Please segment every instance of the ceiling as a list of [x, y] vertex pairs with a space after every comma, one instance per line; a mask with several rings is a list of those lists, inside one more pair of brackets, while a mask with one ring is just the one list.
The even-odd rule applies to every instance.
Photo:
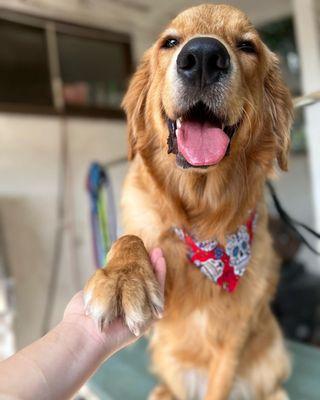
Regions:
[[[209, 1], [204, 0], [101, 0], [0, 0], [0, 6], [5, 6], [11, 8], [41, 10], [45, 12], [63, 13], [67, 16], [68, 12], [73, 13], [75, 17], [90, 13], [95, 14], [95, 19], [104, 18], [125, 21], [131, 25], [133, 23], [138, 26], [152, 26], [156, 30], [160, 25], [164, 24], [174, 17], [178, 12], [188, 7], [207, 2]], [[264, 21], [280, 17], [291, 13], [291, 0], [226, 0], [224, 1], [212, 1], [212, 3], [220, 3], [231, 4], [240, 8], [248, 14], [254, 23], [260, 23]]]
[[[208, 0], [67, 0], [0, 0], [0, 6], [15, 10], [19, 10], [52, 17], [82, 24], [99, 26], [116, 30], [125, 31], [133, 35], [138, 56], [149, 45], [168, 22], [181, 11], [191, 6], [208, 2]], [[277, 19], [292, 13], [291, 0], [225, 0], [224, 3], [233, 5], [238, 7], [247, 13], [253, 22], [257, 25], [267, 21]], [[221, 3], [221, 1], [215, 1], [214, 3]]]
[[[292, 9], [291, 0], [230, 0], [226, 0], [224, 1], [213, 1], [210, 3], [222, 3], [234, 5], [247, 13], [254, 23], [258, 24], [270, 20], [281, 17], [281, 16], [290, 14]], [[180, 11], [188, 7], [203, 3], [207, 1], [201, 0], [163, 0], [159, 1], [155, 0], [126, 0], [134, 3], [138, 2], [141, 3], [148, 4], [150, 8], [149, 13], [150, 19], [156, 24], [160, 22], [164, 23], [172, 18]]]

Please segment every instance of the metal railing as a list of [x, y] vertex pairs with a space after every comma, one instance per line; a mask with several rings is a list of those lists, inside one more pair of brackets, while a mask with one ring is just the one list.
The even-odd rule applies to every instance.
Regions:
[[320, 102], [320, 91], [316, 91], [307, 95], [301, 96], [294, 98], [293, 103], [294, 101], [294, 107], [297, 109], [312, 105], [318, 102]]

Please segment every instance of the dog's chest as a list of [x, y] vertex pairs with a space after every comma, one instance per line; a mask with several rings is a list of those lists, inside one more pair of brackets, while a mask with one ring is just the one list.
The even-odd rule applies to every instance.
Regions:
[[[208, 376], [207, 371], [203, 371], [199, 369], [191, 369], [184, 372], [184, 386], [186, 389], [187, 396], [187, 400], [204, 400], [207, 392], [208, 382]], [[233, 385], [230, 393], [227, 400], [253, 400], [253, 398], [248, 383], [238, 377], [237, 377]]]
[[201, 370], [195, 369], [185, 370], [184, 377], [184, 387], [186, 388], [187, 396], [187, 400], [200, 400], [204, 399], [206, 393], [208, 382], [208, 377], [206, 372]]

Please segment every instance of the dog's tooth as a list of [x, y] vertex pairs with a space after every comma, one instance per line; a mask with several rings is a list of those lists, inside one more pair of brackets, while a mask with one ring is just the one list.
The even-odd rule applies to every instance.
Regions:
[[177, 139], [180, 133], [181, 133], [181, 129], [177, 128], [179, 129], [176, 129], [176, 133], [175, 131], [176, 135]]
[[176, 124], [178, 129], [181, 128], [181, 120], [179, 117], [176, 121]]

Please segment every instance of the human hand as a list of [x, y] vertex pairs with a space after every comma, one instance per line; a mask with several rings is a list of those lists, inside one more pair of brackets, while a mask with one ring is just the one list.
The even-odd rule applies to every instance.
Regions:
[[[0, 362], [0, 398], [22, 398], [27, 400], [68, 399], [84, 384], [104, 360], [120, 349], [139, 338], [131, 333], [126, 325], [119, 319], [114, 320], [101, 331], [92, 318], [85, 314], [83, 296], [82, 292], [78, 292], [71, 300], [66, 308], [63, 319], [57, 326], [48, 332], [45, 336], [24, 348], [8, 359]], [[150, 252], [151, 264], [163, 296], [165, 283], [166, 265], [161, 249], [157, 248]], [[147, 321], [145, 325], [141, 327], [141, 336], [153, 321]]]
[[[154, 320], [149, 321], [141, 330], [140, 335], [136, 336], [131, 333], [127, 326], [123, 323], [122, 319], [118, 318], [113, 321], [108, 325], [101, 332], [97, 324], [90, 316], [86, 315], [84, 309], [83, 294], [82, 290], [73, 297], [67, 306], [64, 313], [63, 322], [70, 324], [75, 324], [83, 329], [90, 337], [106, 346], [107, 351], [113, 353], [117, 351], [141, 337], [154, 321]], [[153, 271], [159, 284], [163, 296], [164, 292], [166, 269], [166, 264], [161, 248], [155, 248], [150, 253], [151, 264], [153, 268]]]

